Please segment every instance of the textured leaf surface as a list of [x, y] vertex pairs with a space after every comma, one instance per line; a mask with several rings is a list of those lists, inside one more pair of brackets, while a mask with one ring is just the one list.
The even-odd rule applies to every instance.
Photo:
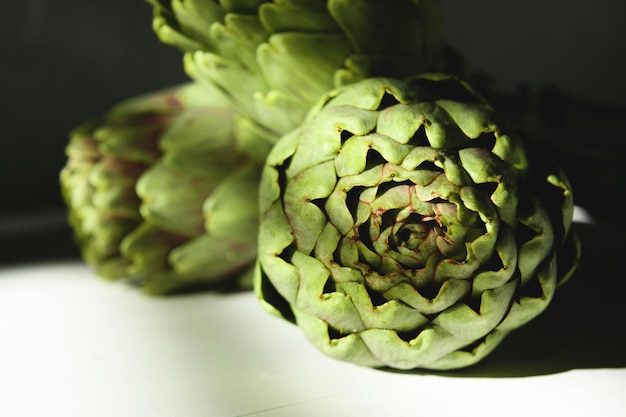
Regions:
[[489, 354], [506, 335], [545, 311], [558, 285], [568, 279], [577, 265], [580, 249], [570, 228], [573, 203], [567, 179], [554, 164], [523, 141], [517, 132], [500, 123], [499, 115], [467, 84], [448, 75], [435, 73], [406, 80], [373, 78], [329, 92], [317, 105], [302, 126], [281, 138], [266, 160], [260, 188], [261, 228], [255, 283], [256, 293], [268, 311], [296, 322], [315, 346], [330, 356], [368, 366], [403, 368], [451, 369], [472, 365]]

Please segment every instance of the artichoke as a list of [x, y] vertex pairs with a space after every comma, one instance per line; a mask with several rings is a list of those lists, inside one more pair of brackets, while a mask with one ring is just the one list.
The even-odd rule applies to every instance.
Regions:
[[394, 0], [392, 5], [376, 0], [277, 0], [273, 1], [253, 0], [149, 0], [154, 10], [153, 28], [161, 41], [185, 51], [184, 66], [191, 79], [217, 86], [242, 113], [237, 119], [237, 134], [242, 142], [250, 144], [251, 153], [262, 159], [279, 137], [300, 125], [310, 107], [330, 89], [374, 76], [405, 77], [423, 71], [439, 70], [443, 59], [445, 40], [441, 3], [437, 0]]
[[365, 366], [441, 370], [471, 366], [489, 354], [510, 332], [533, 319], [549, 305], [556, 288], [570, 278], [578, 265], [580, 246], [572, 228], [573, 194], [565, 175], [551, 160], [522, 140], [519, 133], [467, 83], [448, 74], [426, 74], [407, 79], [373, 78], [335, 89], [317, 103], [301, 126], [283, 136], [270, 152], [261, 176], [259, 251], [254, 283], [257, 296], [266, 311], [297, 324], [315, 347], [328, 356]]
[[164, 294], [207, 285], [245, 285], [250, 288], [256, 249], [258, 222], [258, 182], [262, 166], [239, 151], [233, 132], [234, 109], [218, 95], [191, 83], [129, 99], [117, 105], [102, 118], [84, 123], [71, 132], [66, 150], [68, 159], [60, 175], [62, 194], [68, 208], [70, 222], [83, 258], [102, 277], [119, 280], [124, 279], [151, 294]]

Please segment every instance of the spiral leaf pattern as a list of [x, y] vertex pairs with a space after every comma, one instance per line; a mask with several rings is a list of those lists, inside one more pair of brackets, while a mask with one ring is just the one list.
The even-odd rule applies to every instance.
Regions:
[[558, 284], [568, 278], [575, 267], [576, 240], [569, 230], [573, 201], [567, 180], [555, 165], [527, 146], [469, 86], [452, 76], [430, 74], [403, 81], [376, 77], [333, 91], [320, 102], [303, 125], [281, 138], [268, 157], [261, 182], [261, 219], [255, 291], [268, 311], [296, 322], [317, 348], [333, 357], [365, 365], [410, 369], [414, 368], [447, 369], [468, 366], [482, 359], [511, 331], [541, 313], [550, 302]]

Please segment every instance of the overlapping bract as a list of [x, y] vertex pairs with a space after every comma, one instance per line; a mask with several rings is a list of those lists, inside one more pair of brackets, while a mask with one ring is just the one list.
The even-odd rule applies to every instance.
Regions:
[[[316, 347], [332, 357], [374, 367], [450, 369], [472, 365], [488, 355], [509, 332], [523, 325], [545, 310], [558, 285], [566, 281], [576, 268], [580, 249], [576, 236], [570, 231], [573, 209], [571, 186], [559, 168], [525, 141], [468, 84], [446, 74], [414, 75], [442, 68], [446, 46], [439, 1], [433, 0], [147, 0], [154, 8], [154, 30], [163, 42], [184, 50], [184, 68], [194, 83], [126, 101], [99, 120], [84, 124], [72, 133], [67, 164], [61, 175], [63, 193], [83, 256], [100, 276], [131, 281], [148, 292], [163, 294], [207, 284], [238, 282], [249, 286], [255, 258], [255, 290], [263, 306], [270, 312], [297, 323]], [[520, 125], [538, 129], [524, 114]]]
[[221, 98], [202, 87], [190, 84], [130, 99], [116, 106], [101, 119], [85, 123], [73, 131], [67, 149], [68, 160], [60, 176], [63, 195], [69, 210], [69, 218], [84, 258], [95, 270], [98, 275], [112, 279], [123, 279], [139, 286], [148, 293], [161, 294], [203, 285], [233, 282], [250, 284], [250, 267], [255, 257], [258, 222], [258, 180], [261, 167], [238, 150], [233, 133], [234, 109]]
[[405, 77], [426, 70], [439, 70], [445, 46], [441, 7], [437, 0], [395, 0], [389, 3], [376, 0], [280, 0], [272, 1], [150, 0], [154, 7], [154, 29], [162, 41], [186, 51], [184, 59], [186, 71], [195, 80], [217, 85], [243, 114], [237, 118], [237, 135], [263, 158], [277, 139], [300, 124], [312, 104], [330, 89], [373, 76]]
[[570, 228], [573, 211], [572, 193], [565, 175], [549, 160], [527, 146], [469, 86], [453, 77], [435, 73], [401, 81], [389, 78], [373, 78], [330, 92], [311, 113], [305, 124], [281, 138], [267, 158], [260, 189], [261, 215], [258, 264], [255, 280], [256, 293], [268, 311], [297, 323], [316, 347], [329, 356], [363, 365], [377, 367], [443, 369], [466, 367], [481, 360], [509, 333], [541, 313], [550, 302], [557, 286], [569, 278], [577, 264], [579, 246]]

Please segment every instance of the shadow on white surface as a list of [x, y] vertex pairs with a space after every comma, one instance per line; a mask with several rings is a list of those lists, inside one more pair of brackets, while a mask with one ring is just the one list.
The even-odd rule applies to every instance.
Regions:
[[623, 416], [626, 409], [626, 343], [623, 334], [626, 307], [622, 299], [624, 284], [618, 262], [605, 262], [607, 248], [622, 254], [626, 245], [610, 238], [615, 231], [583, 225], [579, 228], [585, 249], [581, 272], [559, 291], [553, 303], [541, 318], [512, 334], [493, 355], [475, 367], [449, 373], [399, 372], [362, 368], [322, 356], [306, 340], [298, 328], [263, 312], [251, 292], [222, 294], [201, 293], [151, 299], [126, 286], [99, 280], [81, 263], [55, 263], [0, 269], [0, 393], [0, 416], [129, 417], [197, 417], [260, 416], [283, 417], [403, 415], [416, 412], [447, 416], [457, 412], [469, 415], [520, 415]]

